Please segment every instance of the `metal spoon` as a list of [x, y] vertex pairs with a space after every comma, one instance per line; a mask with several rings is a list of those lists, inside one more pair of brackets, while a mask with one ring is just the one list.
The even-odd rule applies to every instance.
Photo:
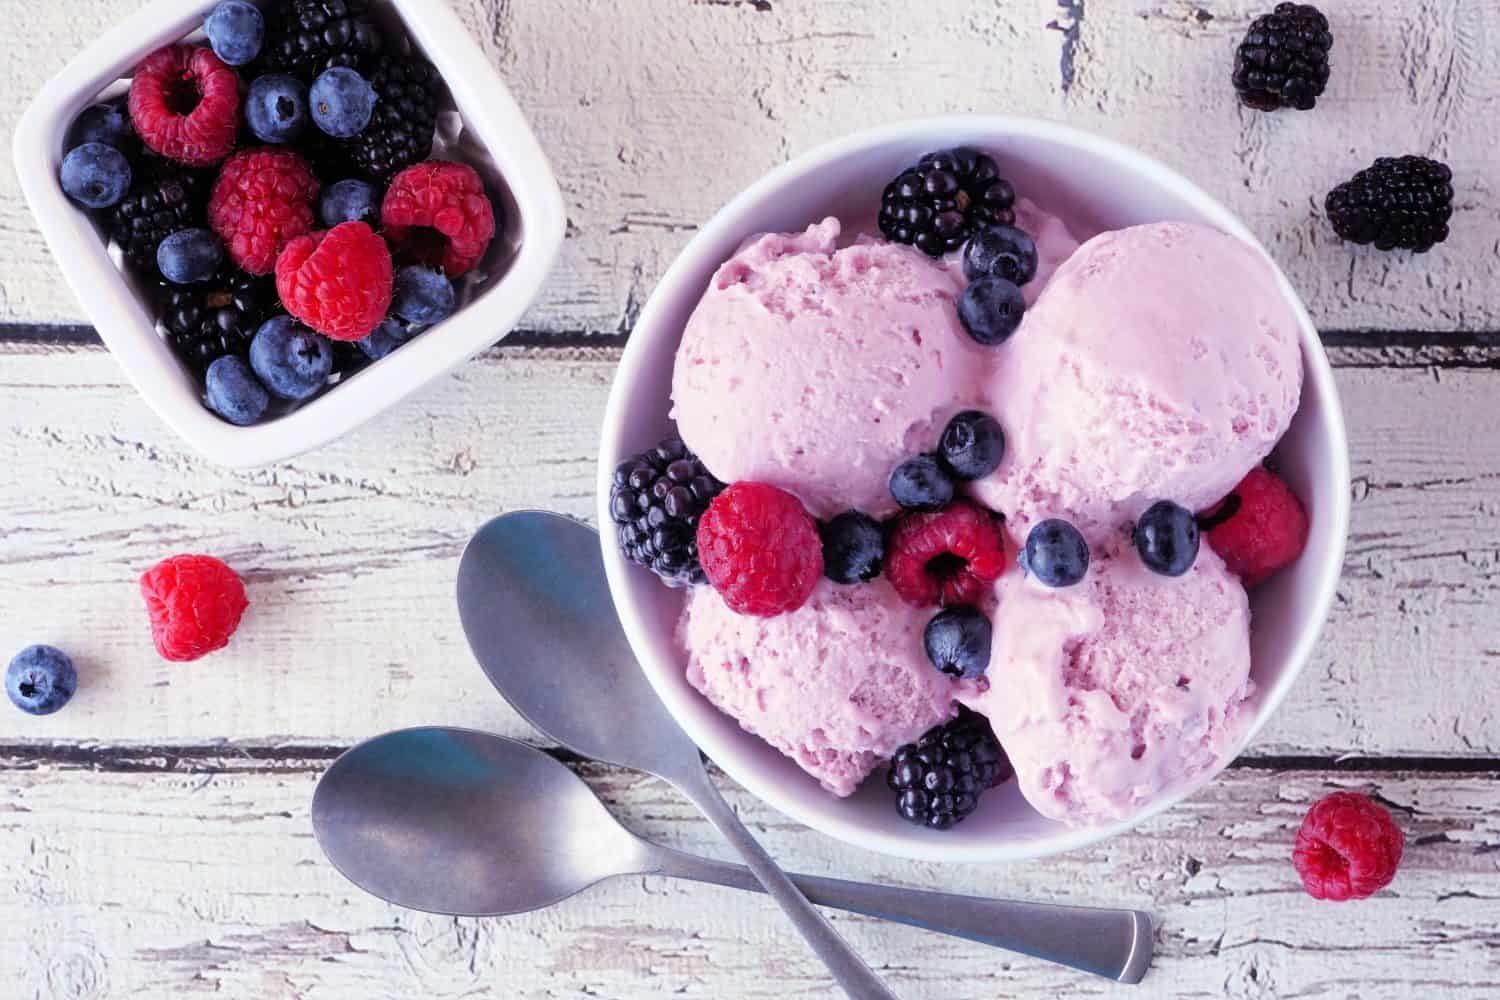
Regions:
[[[338, 759], [320, 780], [311, 806], [314, 830], [328, 858], [350, 880], [377, 897], [407, 908], [460, 916], [500, 916], [550, 906], [606, 878], [628, 875], [663, 875], [753, 891], [762, 889], [750, 870], [660, 846], [628, 832], [570, 769], [538, 749], [498, 736], [463, 729], [421, 728], [389, 733], [356, 746]], [[791, 879], [816, 904], [857, 912], [1017, 951], [1134, 984], [1144, 976], [1152, 948], [1151, 924], [1145, 914], [986, 899], [796, 875]]]
[[[477, 660], [502, 695], [536, 728], [579, 755], [655, 774], [680, 788], [739, 850], [758, 879], [791, 916], [838, 977], [843, 967], [853, 968], [876, 997], [888, 994], [738, 821], [707, 776], [700, 753], [668, 713], [640, 669], [617, 618], [605, 576], [597, 533], [586, 526], [557, 514], [529, 511], [503, 515], [477, 532], [464, 553], [457, 578], [461, 621]], [[1062, 907], [1055, 917], [1032, 927], [1011, 926], [992, 929], [985, 940], [1127, 982], [1138, 981], [1149, 963], [1151, 940], [1149, 916], [1115, 910], [1109, 929], [1073, 919], [1082, 911]]]
[[535, 728], [579, 755], [650, 773], [671, 783], [692, 800], [737, 852], [853, 1000], [898, 1000], [812, 905], [740, 822], [707, 775], [701, 753], [666, 710], [638, 666], [614, 610], [595, 531], [564, 516], [528, 510], [496, 518], [479, 531], [466, 548], [458, 574], [458, 604], [463, 627], [478, 662], [499, 692]]

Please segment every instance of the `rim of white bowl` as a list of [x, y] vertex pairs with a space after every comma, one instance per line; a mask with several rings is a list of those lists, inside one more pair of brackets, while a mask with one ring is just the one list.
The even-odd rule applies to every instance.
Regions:
[[[804, 825], [844, 843], [903, 858], [954, 863], [1019, 861], [1044, 857], [1098, 843], [1161, 814], [1214, 780], [1260, 731], [1287, 696], [1310, 657], [1333, 605], [1347, 542], [1351, 503], [1348, 489], [1336, 491], [1326, 530], [1332, 537], [1329, 559], [1318, 569], [1314, 597], [1275, 684], [1263, 694], [1248, 733], [1225, 764], [1159, 800], [1127, 821], [1099, 826], [1059, 829], [1056, 835], [990, 844], [942, 843], [913, 826], [911, 836], [870, 829], [836, 813], [837, 799], [830, 795], [828, 809], [808, 809], [742, 760], [739, 751], [696, 723], [689, 706], [703, 701], [701, 694], [667, 684], [666, 671], [682, 667], [652, 662], [647, 627], [628, 600], [631, 568], [614, 543], [608, 506], [614, 465], [623, 457], [624, 416], [630, 393], [646, 362], [646, 332], [654, 328], [668, 295], [730, 231], [742, 230], [748, 209], [764, 197], [837, 160], [863, 150], [933, 132], [1033, 137], [1085, 149], [1156, 182], [1214, 221], [1216, 226], [1256, 247], [1272, 266], [1283, 293], [1297, 315], [1304, 358], [1304, 383], [1313, 383], [1329, 438], [1337, 444], [1328, 474], [1344, 484], [1350, 481], [1347, 435], [1332, 369], [1316, 329], [1299, 295], [1264, 246], [1233, 213], [1174, 169], [1123, 144], [1050, 121], [1015, 116], [953, 115], [911, 119], [862, 131], [825, 143], [771, 170], [720, 208], [675, 258], [640, 312], [616, 372], [603, 419], [597, 480], [597, 514], [606, 572], [617, 612], [642, 669], [668, 709], [692, 739], [727, 774], [755, 796]], [[748, 732], [736, 731], [736, 738], [759, 740]]]

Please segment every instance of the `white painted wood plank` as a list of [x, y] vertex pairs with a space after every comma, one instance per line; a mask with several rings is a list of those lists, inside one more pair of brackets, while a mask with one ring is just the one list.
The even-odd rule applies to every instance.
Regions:
[[[1324, 0], [1337, 36], [1331, 87], [1315, 113], [1265, 115], [1238, 109], [1227, 80], [1234, 47], [1252, 16], [1271, 4], [1256, 0], [1089, 0], [1076, 20], [1054, 0], [977, 5], [968, 0], [933, 0], [916, 8], [902, 0], [771, 0], [765, 3], [671, 0], [451, 0], [504, 72], [552, 159], [567, 199], [571, 224], [560, 267], [524, 325], [532, 329], [610, 331], [626, 326], [666, 265], [699, 225], [733, 194], [784, 159], [851, 130], [919, 115], [968, 111], [1020, 113], [1060, 120], [1131, 143], [1182, 170], [1246, 219], [1286, 266], [1320, 324], [1328, 328], [1495, 329], [1500, 326], [1500, 132], [1490, 126], [1500, 111], [1500, 0]], [[1320, 219], [1323, 193], [1379, 154], [1440, 154], [1455, 168], [1459, 201], [1452, 240], [1423, 259], [1347, 250]], [[141, 0], [99, 0], [39, 6], [4, 0], [10, 57], [0, 69], [0, 136], [8, 137], [26, 100], [78, 47]], [[0, 322], [79, 322], [82, 315], [43, 249], [9, 170], [0, 173]], [[1065, 49], [1072, 85], [1062, 87]]]
[[[538, 914], [482, 921], [424, 916], [380, 904], [343, 881], [324, 860], [311, 834], [306, 810], [320, 764], [289, 764], [277, 773], [243, 769], [228, 752], [222, 760], [185, 763], [176, 773], [92, 773], [50, 766], [0, 774], [0, 918], [7, 930], [0, 975], [18, 997], [69, 1000], [212, 995], [271, 1000], [602, 997], [623, 1000], [674, 995], [707, 1000], [834, 996], [826, 975], [764, 898], [655, 878], [620, 878]], [[1493, 775], [1368, 775], [1355, 778], [1239, 770], [1165, 816], [1105, 845], [1037, 863], [1006, 866], [938, 866], [878, 858], [797, 827], [735, 789], [729, 797], [749, 826], [786, 866], [810, 872], [958, 892], [1147, 908], [1158, 918], [1158, 960], [1142, 988], [1119, 987], [986, 947], [835, 913], [834, 923], [901, 996], [914, 1000], [991, 1000], [998, 997], [1223, 997], [1239, 1000], [1294, 997], [1487, 1000], [1500, 992], [1495, 956], [1500, 936], [1500, 784]], [[1319, 904], [1303, 894], [1288, 858], [1306, 805], [1334, 787], [1375, 788], [1394, 805], [1409, 839], [1405, 861], [1392, 888], [1361, 904]], [[678, 796], [651, 780], [588, 767], [584, 774], [634, 829], [687, 850], [725, 856], [715, 836]]]
[[[461, 636], [452, 594], [457, 559], [470, 534], [491, 515], [540, 505], [591, 519], [597, 429], [616, 356], [612, 352], [503, 350], [487, 356], [332, 447], [270, 469], [219, 470], [185, 451], [125, 384], [112, 360], [101, 350], [0, 346], [0, 501], [0, 608], [0, 651], [48, 640], [77, 653], [86, 683], [68, 710], [44, 720], [0, 713], [0, 739], [202, 743], [216, 739], [347, 743], [401, 725], [440, 721], [523, 735], [528, 729], [489, 691]], [[1355, 463], [1354, 529], [1340, 600], [1313, 663], [1255, 750], [1264, 753], [1466, 754], [1500, 751], [1500, 687], [1493, 683], [1500, 609], [1500, 442], [1490, 430], [1500, 371], [1411, 369], [1340, 369]], [[253, 608], [231, 648], [195, 665], [163, 664], [151, 648], [135, 579], [158, 559], [187, 549], [224, 556], [248, 577]]]

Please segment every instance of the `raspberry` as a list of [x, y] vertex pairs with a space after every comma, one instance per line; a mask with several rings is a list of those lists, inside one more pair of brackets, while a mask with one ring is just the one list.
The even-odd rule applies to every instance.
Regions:
[[697, 534], [698, 556], [710, 584], [719, 592], [730, 609], [741, 615], [771, 617], [802, 607], [824, 572], [822, 545], [815, 522], [796, 497], [776, 487], [760, 483], [742, 482], [733, 484], [716, 496], [700, 519]]
[[1293, 863], [1308, 893], [1319, 900], [1338, 901], [1369, 897], [1392, 882], [1401, 860], [1405, 838], [1386, 809], [1366, 796], [1350, 792], [1336, 792], [1320, 800], [1309, 810], [1297, 835]]
[[172, 160], [199, 168], [221, 162], [232, 151], [239, 125], [240, 91], [237, 74], [207, 47], [169, 45], [147, 56], [136, 70], [129, 92], [128, 105], [134, 128], [149, 148]]
[[279, 253], [290, 240], [313, 230], [313, 205], [320, 187], [308, 164], [294, 152], [285, 149], [259, 148], [235, 153], [224, 165], [211, 194], [208, 210], [209, 225], [223, 240], [232, 259], [245, 271], [258, 275], [270, 274]]
[[887, 547], [886, 576], [903, 599], [916, 606], [979, 604], [992, 583], [1003, 573], [1007, 562], [997, 516], [971, 502], [959, 500], [940, 512], [910, 514], [898, 522]]
[[1230, 571], [1241, 577], [1245, 587], [1253, 587], [1298, 558], [1305, 547], [1309, 529], [1306, 513], [1297, 498], [1283, 481], [1263, 467], [1255, 467], [1231, 494], [1200, 521], [1210, 545], [1223, 559]]
[[311, 328], [336, 340], [359, 340], [374, 330], [385, 316], [392, 299], [393, 267], [389, 250], [384, 241], [364, 222], [347, 222], [327, 231], [296, 237], [284, 248], [275, 266], [277, 291], [286, 310]]
[[478, 173], [465, 164], [433, 160], [406, 169], [396, 176], [386, 193], [382, 207], [382, 222], [390, 244], [414, 262], [443, 268], [451, 279], [468, 272], [480, 262], [497, 230], [496, 216]]
[[166, 660], [177, 662], [196, 660], [227, 645], [248, 605], [243, 584], [233, 570], [216, 558], [200, 555], [181, 555], [164, 560], [141, 576], [140, 585], [150, 618], [153, 638], [159, 654]]

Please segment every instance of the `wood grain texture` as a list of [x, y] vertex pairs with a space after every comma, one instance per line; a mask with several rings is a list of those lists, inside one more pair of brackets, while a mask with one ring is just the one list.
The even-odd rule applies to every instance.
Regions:
[[[490, 692], [461, 638], [452, 591], [458, 555], [475, 528], [501, 511], [537, 505], [592, 519], [596, 434], [616, 356], [614, 352], [500, 349], [333, 446], [270, 469], [227, 472], [186, 453], [123, 382], [107, 353], [89, 349], [12, 344], [0, 348], [0, 464], [16, 473], [0, 479], [0, 515], [8, 530], [0, 558], [0, 605], [27, 613], [0, 617], [0, 649], [49, 640], [77, 653], [87, 681], [67, 713], [7, 726], [19, 739], [198, 743], [219, 739], [348, 743], [389, 727], [436, 721], [483, 726], [520, 736], [528, 729]], [[1255, 748], [1255, 753], [1488, 754], [1500, 751], [1500, 691], [1491, 681], [1499, 653], [1493, 625], [1500, 603], [1500, 442], [1488, 429], [1500, 373], [1488, 369], [1352, 368], [1339, 370], [1355, 460], [1353, 534], [1338, 605], [1302, 682]], [[151, 650], [135, 579], [159, 558], [183, 550], [216, 552], [247, 575], [253, 606], [233, 647], [198, 665], [166, 665]]]
[[[1500, 133], [1489, 125], [1500, 113], [1500, 0], [1325, 0], [1337, 36], [1332, 83], [1315, 113], [1266, 115], [1238, 108], [1227, 79], [1235, 45], [1262, 0], [1025, 0], [976, 4], [969, 0], [932, 0], [917, 17], [903, 0], [765, 0], [735, 3], [686, 0], [452, 0], [511, 85], [551, 158], [568, 202], [570, 224], [560, 266], [522, 326], [533, 330], [612, 333], [627, 328], [662, 271], [699, 225], [732, 195], [783, 160], [852, 130], [920, 115], [966, 111], [1015, 113], [1059, 120], [1128, 142], [1178, 168], [1242, 216], [1287, 268], [1320, 325], [1332, 329], [1500, 330]], [[1423, 259], [1347, 249], [1320, 218], [1322, 194], [1376, 156], [1407, 152], [1439, 154], [1454, 166], [1458, 196], [1453, 239]], [[8, 139], [25, 99], [81, 45], [141, 0], [41, 5], [2, 0], [11, 56], [0, 70], [0, 135]], [[76, 322], [81, 314], [34, 231], [12, 173], [0, 170], [0, 322]]]
[[[176, 761], [162, 769], [125, 773], [0, 762], [0, 914], [8, 931], [0, 971], [11, 997], [67, 1000], [211, 995], [262, 1000], [397, 1000], [404, 997], [603, 998], [828, 998], [834, 994], [821, 969], [766, 900], [721, 889], [635, 876], [608, 882], [547, 911], [499, 920], [451, 919], [402, 911], [366, 897], [331, 870], [311, 834], [306, 808], [322, 761], [287, 760], [271, 772], [226, 750], [220, 757]], [[1500, 991], [1495, 955], [1500, 939], [1500, 836], [1496, 772], [1466, 776], [1372, 773], [1353, 780], [1320, 774], [1236, 770], [1168, 815], [1103, 845], [1038, 863], [985, 867], [917, 864], [856, 852], [790, 823], [738, 790], [728, 789], [733, 806], [783, 863], [794, 869], [931, 889], [1146, 908], [1157, 918], [1157, 962], [1142, 988], [1119, 987], [985, 947], [853, 916], [832, 913], [835, 924], [901, 996], [913, 1000], [993, 1000], [1000, 997], [1220, 997], [1238, 1000], [1302, 997], [1486, 1000]], [[1320, 904], [1303, 895], [1288, 857], [1306, 805], [1335, 787], [1380, 791], [1409, 837], [1406, 858], [1393, 887], [1363, 904]], [[722, 844], [680, 797], [652, 779], [586, 766], [581, 773], [634, 830], [677, 847], [723, 857]]]

